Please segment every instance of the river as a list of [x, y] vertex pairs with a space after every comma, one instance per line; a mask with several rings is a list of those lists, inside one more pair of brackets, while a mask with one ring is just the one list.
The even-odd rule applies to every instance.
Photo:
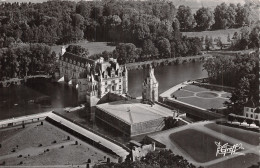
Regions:
[[[55, 109], [57, 110], [64, 107], [73, 106], [77, 106], [77, 97], [76, 90], [69, 86], [59, 83], [53, 83], [41, 80], [36, 82], [35, 82], [24, 85], [18, 86], [14, 86], [7, 88], [0, 88], [0, 120], [3, 119], [15, 117], [37, 113], [41, 112], [48, 111]], [[207, 77], [206, 71], [202, 71], [202, 63], [198, 62], [199, 63], [192, 63], [186, 64], [157, 67], [155, 70], [155, 76], [159, 83], [159, 94], [163, 92], [173, 86], [184, 81], [189, 80], [200, 78]], [[131, 70], [128, 75], [129, 93], [132, 97], [137, 97], [141, 96], [142, 90], [142, 84], [145, 74], [142, 70]], [[50, 97], [51, 106], [43, 106], [34, 103], [30, 103], [30, 100], [34, 100], [38, 98], [43, 98], [45, 97]]]

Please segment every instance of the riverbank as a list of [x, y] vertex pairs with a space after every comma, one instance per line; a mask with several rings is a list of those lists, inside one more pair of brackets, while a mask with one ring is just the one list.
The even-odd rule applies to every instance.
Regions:
[[20, 85], [26, 82], [27, 82], [28, 79], [42, 78], [49, 79], [53, 77], [50, 75], [29, 75], [31, 76], [27, 76], [23, 78], [12, 78], [7, 80], [1, 81], [0, 82], [0, 87], [8, 87], [12, 85]]
[[130, 63], [126, 64], [127, 69], [130, 70], [138, 69], [142, 69], [146, 68], [151, 65], [151, 66], [155, 67], [160, 66], [171, 65], [175, 65], [187, 63], [198, 62], [204, 61], [207, 58], [213, 56], [210, 54], [206, 54], [202, 55], [190, 56], [184, 57], [170, 58], [164, 59], [152, 60], [141, 62]]

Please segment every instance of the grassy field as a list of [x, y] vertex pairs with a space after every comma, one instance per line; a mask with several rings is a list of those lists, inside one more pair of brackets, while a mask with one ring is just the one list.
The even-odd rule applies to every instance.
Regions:
[[189, 155], [196, 161], [202, 163], [217, 159], [217, 158], [224, 157], [221, 155], [216, 156], [216, 147], [217, 149], [215, 142], [221, 142], [221, 144], [223, 144], [228, 143], [220, 139], [204, 133], [193, 129], [187, 129], [182, 131], [171, 134], [169, 137], [172, 142], [178, 145], [178, 147], [182, 149], [183, 151]]
[[[214, 38], [212, 39], [214, 40], [216, 38], [220, 37], [223, 43], [228, 43], [227, 40], [228, 34], [230, 34], [230, 38], [232, 38], [234, 33], [237, 32], [239, 33], [240, 29], [225, 29], [221, 30], [209, 31], [193, 32], [182, 32], [182, 34], [187, 36], [188, 37], [204, 37], [204, 40], [206, 36]], [[215, 42], [214, 43], [215, 45]]]
[[[45, 121], [44, 120], [43, 125], [39, 123], [27, 125], [24, 129], [18, 129], [0, 130], [0, 136], [6, 135], [5, 138], [0, 138], [0, 143], [2, 146], [0, 149], [0, 166], [4, 161], [6, 166], [13, 166], [17, 165], [22, 166], [32, 166], [55, 165], [73, 165], [71, 164], [84, 165], [90, 158], [92, 163], [92, 164], [101, 162], [106, 161], [107, 156], [114, 162], [114, 158], [69, 134], [65, 132]], [[75, 141], [78, 141], [78, 145], [75, 145]], [[70, 135], [70, 139], [66, 138]]]
[[223, 134], [231, 137], [245, 142], [254, 145], [259, 145], [259, 140], [260, 134], [258, 133], [244, 130], [221, 125], [221, 126], [214, 123], [210, 123], [212, 124], [207, 124], [204, 126], [210, 129]]
[[249, 167], [253, 165], [257, 165], [257, 162], [259, 162], [259, 156], [255, 154], [249, 153], [244, 156], [243, 155], [220, 162], [219, 163], [204, 167], [207, 168], [245, 168]]
[[[86, 40], [82, 40], [82, 41], [75, 43], [70, 43], [73, 45], [79, 45], [89, 50], [89, 56], [95, 54], [101, 53], [105, 51], [111, 52], [112, 51], [115, 49], [115, 46], [108, 46], [106, 42], [89, 42]], [[53, 46], [52, 45], [51, 50], [54, 51], [58, 56], [60, 52], [61, 54], [61, 47], [64, 45], [55, 45], [57, 46]], [[71, 44], [67, 44], [69, 45], [65, 45], [66, 47]]]
[[226, 101], [228, 101], [228, 97], [232, 96], [231, 95], [231, 93], [224, 92], [222, 91], [218, 91], [207, 88], [201, 86], [191, 85], [187, 85], [189, 86], [185, 86], [184, 88], [173, 93], [172, 92], [172, 96], [176, 96], [179, 101], [193, 105], [201, 108], [208, 109], [214, 108], [215, 109], [219, 109], [224, 107], [223, 104]]
[[194, 96], [194, 93], [187, 91], [183, 90], [179, 90], [175, 92], [171, 95], [173, 96], [173, 95], [177, 97], [185, 97]]

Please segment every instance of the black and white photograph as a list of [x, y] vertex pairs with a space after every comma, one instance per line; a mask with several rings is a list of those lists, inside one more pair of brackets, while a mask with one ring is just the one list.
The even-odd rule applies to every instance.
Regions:
[[260, 168], [260, 0], [0, 0], [0, 168], [209, 168]]

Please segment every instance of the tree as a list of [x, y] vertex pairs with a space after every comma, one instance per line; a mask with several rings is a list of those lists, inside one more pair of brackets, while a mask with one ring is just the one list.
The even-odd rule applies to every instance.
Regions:
[[222, 37], [218, 37], [216, 41], [217, 41], [217, 46], [221, 48], [222, 51], [223, 45], [221, 38]]
[[231, 42], [230, 35], [230, 33], [228, 33], [227, 40], [227, 42]]
[[241, 27], [245, 25], [249, 25], [247, 26], [251, 25], [251, 23], [253, 20], [252, 15], [252, 11], [250, 7], [250, 6], [247, 5], [243, 6], [242, 6], [238, 4], [237, 6], [236, 13], [236, 22], [239, 27]]
[[235, 119], [236, 118], [232, 115], [228, 115], [228, 120], [232, 123]]
[[254, 120], [255, 125], [259, 127], [260, 125], [260, 121], [256, 119], [257, 120]]
[[171, 48], [169, 40], [163, 37], [161, 39], [160, 37], [158, 41], [157, 42], [157, 46], [159, 53], [160, 54], [162, 58], [166, 58], [170, 57], [171, 53]]
[[215, 22], [213, 12], [211, 12], [209, 8], [205, 8], [203, 7], [198, 10], [197, 10], [195, 15], [194, 16], [195, 19], [197, 24], [196, 28], [201, 31], [207, 30], [211, 28], [211, 27]]
[[210, 50], [211, 47], [213, 47], [213, 42], [212, 37], [209, 38], [206, 34], [205, 41], [205, 46], [206, 50]]
[[157, 49], [152, 41], [153, 40], [147, 39], [146, 39], [143, 44], [142, 50], [142, 52], [143, 50], [142, 55], [149, 55], [155, 57], [158, 55], [158, 49]]
[[254, 121], [254, 120], [250, 118], [246, 118], [245, 121], [246, 119], [247, 124], [249, 124], [249, 128], [250, 126]]
[[236, 120], [240, 123], [241, 126], [241, 122], [242, 124], [245, 120], [245, 117], [241, 116], [236, 116]]
[[117, 57], [117, 59], [120, 65], [121, 64], [125, 64], [131, 62], [133, 62], [135, 57], [136, 57], [136, 46], [134, 44], [130, 43], [121, 43], [115, 47], [117, 48], [115, 49], [113, 54], [116, 59]]
[[177, 12], [177, 16], [176, 16], [179, 21], [180, 25], [180, 29], [183, 31], [189, 31], [194, 27], [195, 21], [190, 8], [189, 6], [180, 5]]
[[66, 48], [66, 52], [68, 52], [78, 55], [83, 56], [87, 56], [89, 54], [88, 49], [85, 48], [78, 45], [70, 45]]
[[133, 33], [133, 39], [134, 43], [135, 43], [139, 45], [144, 41], [144, 39], [148, 38], [150, 35], [150, 30], [148, 26], [148, 25], [140, 23], [139, 23], [135, 25], [134, 24]]
[[214, 28], [217, 29], [224, 29], [229, 28], [235, 25], [236, 13], [236, 12], [233, 6], [232, 5], [228, 6], [227, 5], [226, 3], [222, 3], [219, 5], [217, 5], [214, 11], [214, 15], [215, 21]]
[[250, 46], [248, 47], [253, 48], [259, 48], [260, 46], [260, 24], [257, 24], [252, 30], [249, 36]]

